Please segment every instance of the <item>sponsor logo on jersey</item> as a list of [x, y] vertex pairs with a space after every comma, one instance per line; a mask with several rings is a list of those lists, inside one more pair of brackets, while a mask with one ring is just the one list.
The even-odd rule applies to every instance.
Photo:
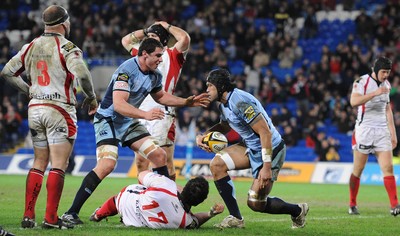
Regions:
[[69, 42], [62, 46], [63, 49], [68, 52], [75, 48], [76, 48], [76, 44], [75, 46], [72, 42]]
[[58, 132], [63, 133], [67, 133], [67, 129], [64, 127], [57, 127], [55, 130]]
[[173, 203], [172, 201], [171, 203], [172, 205], [174, 210], [175, 210], [176, 213], [178, 213], [179, 206], [178, 205]]
[[128, 90], [129, 88], [129, 87], [128, 83], [119, 81], [117, 81], [116, 83], [115, 81], [114, 88], [115, 89], [119, 89]]
[[103, 130], [104, 131], [100, 131], [99, 134], [101, 136], [107, 135], [108, 134], [107, 131]]
[[250, 120], [254, 118], [256, 114], [253, 107], [251, 106], [249, 106], [245, 111], [244, 113], [247, 120]]
[[119, 75], [118, 73], [118, 76], [116, 80], [117, 81], [119, 81], [128, 82], [129, 76], [128, 75], [124, 73], [120, 73]]
[[372, 149], [375, 147], [373, 145], [369, 145], [359, 144], [359, 149], [367, 150]]
[[30, 93], [30, 97], [41, 100], [55, 100], [53, 99], [57, 100], [61, 99], [61, 95], [58, 93], [56, 92], [52, 94], [38, 94]]

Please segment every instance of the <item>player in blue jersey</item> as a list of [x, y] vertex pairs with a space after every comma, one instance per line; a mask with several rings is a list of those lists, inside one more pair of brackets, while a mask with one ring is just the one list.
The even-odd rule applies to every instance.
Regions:
[[79, 219], [78, 214], [84, 203], [104, 178], [114, 170], [118, 156], [118, 144], [124, 147], [126, 146], [152, 162], [153, 172], [163, 175], [168, 176], [168, 170], [166, 164], [166, 154], [163, 149], [156, 145], [146, 128], [139, 121], [139, 119], [154, 120], [159, 119], [163, 119], [165, 114], [160, 108], [154, 108], [148, 111], [143, 111], [138, 108], [148, 94], [150, 94], [156, 102], [168, 106], [201, 106], [206, 107], [209, 103], [209, 99], [206, 93], [196, 96], [192, 96], [186, 99], [174, 96], [166, 92], [162, 89], [162, 76], [160, 72], [157, 68], [158, 64], [162, 62], [162, 55], [164, 51], [163, 45], [156, 39], [148, 38], [141, 43], [137, 56], [129, 59], [119, 66], [112, 76], [111, 80], [104, 97], [95, 115], [94, 124], [97, 149], [96, 148], [97, 163], [96, 167], [86, 175], [71, 207], [62, 217], [64, 221], [75, 224], [82, 224], [83, 222]]
[[286, 147], [279, 133], [272, 123], [270, 118], [259, 101], [252, 95], [242, 90], [236, 88], [235, 84], [231, 82], [229, 72], [224, 69], [216, 69], [209, 73], [207, 79], [207, 92], [211, 102], [216, 100], [220, 102], [219, 107], [221, 114], [219, 123], [210, 128], [202, 135], [196, 136], [196, 142], [199, 147], [207, 151], [211, 152], [208, 146], [202, 143], [203, 139], [208, 132], [215, 131], [226, 133], [232, 129], [241, 135], [243, 142], [229, 146], [216, 154], [210, 163], [210, 167], [214, 180], [216, 186], [230, 213], [223, 221], [215, 226], [222, 228], [240, 228], [244, 227], [244, 220], [240, 212], [235, 195], [235, 187], [228, 173], [231, 170], [239, 170], [251, 168], [254, 179], [251, 187], [248, 193], [247, 205], [254, 211], [272, 214], [287, 214], [291, 215], [292, 222], [292, 228], [301, 228], [305, 226], [305, 218], [309, 208], [306, 203], [292, 204], [286, 202], [276, 197], [270, 197], [269, 194], [284, 162], [286, 151]]

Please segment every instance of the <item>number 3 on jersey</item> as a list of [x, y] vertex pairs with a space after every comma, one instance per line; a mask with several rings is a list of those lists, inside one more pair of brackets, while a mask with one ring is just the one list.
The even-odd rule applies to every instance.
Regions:
[[[151, 217], [148, 218], [149, 222], [155, 222], [167, 224], [168, 222], [167, 218], [166, 218], [164, 213], [162, 211], [157, 213], [158, 217], [159, 218]], [[152, 204], [144, 205], [143, 205], [142, 209], [144, 210], [148, 210], [159, 207], [159, 204], [155, 201], [154, 200], [150, 203]]]
[[47, 71], [48, 71], [48, 67], [46, 61], [40, 60], [37, 63], [37, 69], [40, 70], [41, 74], [41, 75], [38, 76], [38, 84], [41, 86], [48, 86], [50, 83], [50, 77]]

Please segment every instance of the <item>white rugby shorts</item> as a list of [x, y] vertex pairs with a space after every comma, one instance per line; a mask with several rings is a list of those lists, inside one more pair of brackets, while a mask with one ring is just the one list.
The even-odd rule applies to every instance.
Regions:
[[156, 144], [160, 146], [170, 146], [174, 144], [175, 138], [175, 117], [174, 117], [170, 115], [166, 114], [164, 118], [161, 120], [154, 120], [150, 121], [142, 119], [140, 121], [147, 129], [151, 135]]
[[48, 144], [54, 144], [61, 143], [65, 142], [70, 139], [76, 139], [77, 133], [77, 122], [76, 111], [75, 106], [59, 103], [61, 104], [35, 104], [29, 105], [28, 114], [28, 121], [33, 143], [36, 146], [40, 146], [44, 147]]
[[391, 139], [391, 135], [388, 127], [380, 128], [360, 126], [356, 126], [355, 131], [353, 135], [353, 149], [354, 149], [364, 154], [371, 154], [377, 151], [391, 151], [392, 149]]

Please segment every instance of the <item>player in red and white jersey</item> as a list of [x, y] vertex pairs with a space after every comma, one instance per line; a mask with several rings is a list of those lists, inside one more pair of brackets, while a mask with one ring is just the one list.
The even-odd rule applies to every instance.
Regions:
[[375, 95], [368, 101], [363, 104], [358, 106], [357, 111], [357, 126], [374, 127], [379, 127], [383, 128], [388, 126], [386, 122], [381, 122], [386, 116], [386, 108], [390, 101], [389, 96], [389, 92], [391, 88], [390, 82], [385, 79], [383, 82], [376, 81], [371, 75], [368, 74], [361, 76], [359, 80], [354, 83], [353, 88], [353, 93], [358, 94], [364, 95], [371, 94]]
[[369, 154], [375, 154], [383, 174], [383, 180], [389, 199], [391, 208], [390, 213], [396, 217], [400, 212], [400, 207], [397, 196], [396, 182], [393, 171], [392, 151], [397, 145], [397, 139], [389, 97], [390, 88], [390, 84], [387, 80], [390, 74], [392, 66], [391, 60], [385, 57], [379, 57], [374, 63], [371, 74], [364, 75], [358, 80], [354, 82], [350, 102], [353, 107], [358, 107], [357, 119], [353, 135], [352, 144], [353, 147], [354, 161], [353, 171], [349, 181], [350, 198], [349, 209], [349, 214], [358, 215], [359, 213], [357, 205], [357, 197], [360, 184], [360, 177], [367, 162]]
[[[50, 161], [51, 167], [47, 180], [47, 200], [46, 211], [42, 228], [71, 228], [71, 226], [64, 223], [58, 219], [57, 211], [64, 184], [64, 175], [77, 133], [76, 100], [76, 92], [78, 80], [86, 97], [83, 105], [89, 105], [89, 114], [95, 114], [97, 103], [90, 73], [83, 60], [81, 50], [66, 38], [70, 31], [69, 13], [61, 6], [54, 5], [49, 7], [43, 12], [42, 19], [45, 25], [44, 34], [24, 46], [5, 66], [1, 75], [11, 84], [30, 97], [28, 112], [28, 121], [34, 148], [34, 160], [33, 165], [28, 174], [26, 188], [24, 217], [20, 225], [24, 228], [32, 228], [36, 225], [35, 220], [35, 209], [36, 201], [42, 186], [43, 175]], [[29, 85], [20, 76], [25, 70]]]
[[216, 204], [207, 212], [197, 213], [193, 214], [190, 210], [192, 206], [196, 206], [204, 201], [207, 197], [209, 190], [208, 182], [202, 176], [189, 180], [181, 192], [175, 182], [164, 176], [148, 171], [139, 172], [139, 182], [143, 184], [134, 184], [123, 188], [119, 194], [110, 198], [99, 208], [94, 212], [90, 218], [91, 221], [98, 222], [107, 217], [115, 215], [118, 213], [122, 216], [122, 221], [126, 226], [143, 227], [147, 227], [155, 229], [166, 228], [184, 228], [188, 229], [197, 228], [214, 216], [223, 212], [224, 208], [223, 204]]
[[[158, 39], [166, 48], [162, 58], [162, 62], [157, 66], [163, 75], [162, 82], [164, 91], [174, 94], [184, 62], [190, 46], [190, 37], [188, 33], [179, 27], [171, 25], [164, 21], [159, 21], [150, 26], [149, 28], [137, 30], [123, 37], [121, 41], [123, 46], [132, 56], [136, 56], [140, 42], [146, 37]], [[173, 161], [175, 134], [175, 108], [163, 106], [155, 102], [151, 96], [147, 96], [140, 107], [140, 109], [147, 111], [154, 108], [161, 108], [165, 113], [164, 119], [151, 121], [141, 120], [152, 136], [156, 138], [156, 142], [167, 154], [167, 164], [170, 178], [174, 180], [176, 175]], [[136, 163], [139, 172], [149, 169], [149, 161], [142, 157], [140, 154], [136, 153]]]

